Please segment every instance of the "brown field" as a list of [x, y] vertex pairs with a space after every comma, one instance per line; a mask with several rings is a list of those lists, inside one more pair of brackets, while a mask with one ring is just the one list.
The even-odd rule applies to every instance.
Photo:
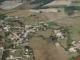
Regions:
[[17, 12], [6, 14], [9, 16], [15, 16], [24, 17], [28, 17], [31, 13], [32, 15], [32, 13], [26, 10], [18, 10]]
[[49, 21], [53, 21], [59, 24], [63, 24], [70, 25], [80, 24], [80, 18], [72, 18], [67, 16], [64, 12], [59, 12], [61, 13], [57, 12], [59, 13], [44, 13], [44, 14], [48, 19]]
[[64, 48], [65, 48], [69, 47], [67, 45], [67, 41], [68, 40], [64, 39], [59, 40], [61, 39], [58, 40]]
[[51, 34], [52, 30], [50, 29], [45, 30], [47, 31], [40, 31], [36, 34], [34, 35], [42, 35], [46, 38], [48, 38]]
[[59, 55], [57, 50], [56, 50], [55, 46], [51, 40], [45, 40], [35, 37], [33, 38], [31, 38], [30, 41], [30, 47], [33, 49], [35, 58], [37, 60], [62, 60]]
[[23, 4], [24, 3], [20, 3], [16, 1], [5, 1], [0, 5], [0, 9], [1, 8], [5, 10], [9, 10], [14, 8], [18, 6]]
[[21, 10], [25, 10], [33, 8], [39, 5], [40, 4], [30, 4], [30, 2], [28, 1], [23, 4], [13, 9], [15, 9], [18, 10], [16, 9]]

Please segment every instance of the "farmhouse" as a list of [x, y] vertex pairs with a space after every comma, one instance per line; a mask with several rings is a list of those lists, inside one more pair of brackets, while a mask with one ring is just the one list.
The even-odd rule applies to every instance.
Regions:
[[71, 47], [69, 50], [69, 52], [75, 52], [78, 51], [74, 49], [74, 47]]

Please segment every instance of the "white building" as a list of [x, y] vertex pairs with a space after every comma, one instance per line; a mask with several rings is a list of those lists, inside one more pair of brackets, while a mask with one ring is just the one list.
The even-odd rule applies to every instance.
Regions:
[[74, 47], [71, 47], [69, 50], [69, 52], [76, 52], [77, 50], [76, 51]]

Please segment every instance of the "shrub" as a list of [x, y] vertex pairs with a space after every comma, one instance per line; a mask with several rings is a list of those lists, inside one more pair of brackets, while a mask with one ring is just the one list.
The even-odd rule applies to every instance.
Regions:
[[49, 26], [55, 26], [53, 25], [58, 26], [58, 24], [54, 22], [49, 22], [46, 24], [49, 24]]

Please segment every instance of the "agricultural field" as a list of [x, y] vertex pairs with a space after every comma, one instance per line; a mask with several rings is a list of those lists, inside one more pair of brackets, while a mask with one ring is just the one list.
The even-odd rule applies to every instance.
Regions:
[[[16, 10], [15, 12], [9, 13], [8, 12], [7, 16], [14, 16], [17, 17], [15, 16], [22, 17], [27, 17], [32, 14], [32, 13], [26, 10]], [[11, 11], [11, 10], [10, 9], [10, 11]]]
[[25, 2], [25, 3], [14, 8], [14, 9], [19, 10], [28, 10], [36, 7], [40, 4], [30, 4], [29, 0], [28, 2]]
[[[79, 54], [77, 52], [71, 53], [70, 54], [69, 49], [71, 46], [72, 48], [72, 45], [69, 47], [68, 42], [68, 40], [71, 42], [75, 40], [75, 41], [79, 41], [80, 39], [80, 16], [76, 17], [73, 16], [75, 15], [69, 16], [63, 11], [65, 10], [61, 8], [61, 9], [59, 8], [57, 8], [61, 10], [61, 12], [46, 12], [48, 13], [44, 12], [46, 13], [42, 12], [41, 13], [37, 12], [39, 13], [32, 11], [34, 12], [28, 11], [30, 10], [34, 7], [38, 6], [38, 4], [31, 5], [30, 2], [26, 2], [23, 4], [24, 3], [19, 3], [19, 5], [16, 5], [18, 3], [13, 2], [12, 5], [15, 3], [16, 9], [14, 6], [11, 7], [10, 5], [9, 4], [8, 2], [5, 2], [3, 3], [4, 5], [2, 7], [3, 9], [12, 9], [10, 10], [0, 10], [0, 13], [6, 14], [7, 16], [7, 18], [12, 17], [14, 18], [6, 19], [4, 20], [5, 24], [3, 23], [4, 26], [8, 24], [10, 25], [9, 22], [10, 24], [11, 22], [11, 26], [16, 28], [17, 27], [19, 28], [15, 29], [11, 30], [13, 31], [9, 31], [14, 33], [19, 32], [22, 36], [22, 37], [20, 36], [22, 40], [24, 39], [23, 35], [25, 34], [25, 31], [27, 31], [27, 28], [25, 28], [26, 25], [33, 26], [28, 28], [29, 29], [33, 29], [34, 26], [32, 25], [40, 26], [36, 29], [38, 29], [37, 32], [30, 32], [32, 33], [31, 36], [28, 37], [30, 37], [28, 42], [27, 42], [28, 44], [25, 45], [28, 45], [29, 43], [29, 48], [30, 47], [33, 49], [35, 60], [63, 60], [65, 59], [63, 58], [64, 59], [60, 58], [64, 55], [64, 56], [66, 59], [67, 59], [73, 56], [75, 57]], [[9, 40], [6, 36], [6, 31], [5, 33], [2, 29], [2, 31], [0, 31], [0, 36], [2, 36], [3, 37], [0, 42], [1, 43], [0, 46], [7, 46], [11, 44], [15, 41]], [[62, 39], [61, 39], [57, 37], [57, 39], [53, 37], [57, 36], [56, 35], [56, 33], [54, 33], [54, 30], [61, 30], [58, 32], [61, 32], [65, 37]], [[16, 51], [13, 55], [15, 56], [19, 56], [21, 54], [22, 56], [22, 50], [20, 50]], [[48, 26], [46, 27], [46, 31], [44, 25], [45, 24], [41, 24], [44, 26], [43, 27], [38, 24], [41, 22], [46, 24], [47, 22]], [[21, 49], [22, 47], [22, 45], [20, 45], [14, 49]], [[28, 58], [24, 56], [24, 58], [29, 60], [33, 60], [33, 56], [32, 58]], [[56, 45], [55, 43], [60, 43], [60, 45]], [[69, 3], [70, 2], [66, 2], [65, 4]], [[9, 6], [9, 7], [5, 8], [6, 6]], [[22, 27], [22, 29], [18, 29], [21, 27]], [[59, 2], [59, 4], [63, 4], [61, 3]], [[14, 8], [15, 9], [11, 8], [14, 7]], [[67, 56], [69, 56], [69, 57], [65, 57]], [[60, 0], [55, 0], [58, 1]], [[8, 5], [6, 4], [7, 3], [8, 3], [8, 4]], [[5, 36], [5, 40], [4, 38]], [[70, 36], [70, 40], [69, 38]], [[9, 47], [5, 47], [7, 48]], [[66, 54], [65, 56], [64, 54]], [[10, 43], [7, 43], [8, 42]], [[70, 44], [72, 43], [69, 43]]]
[[57, 6], [63, 5], [63, 6], [71, 4], [70, 3], [70, 1], [66, 0], [68, 1], [64, 0], [56, 0], [52, 2], [45, 5], [43, 6], [54, 6], [59, 5]]
[[3, 5], [0, 5], [2, 9], [9, 10], [14, 8], [24, 3], [20, 3], [15, 1], [5, 1], [1, 4]]
[[[35, 37], [34, 37], [30, 39], [30, 47], [33, 49], [35, 58], [37, 60], [52, 60], [50, 59], [54, 60], [52, 59], [59, 60], [57, 59], [61, 60], [61, 58], [60, 58], [58, 53], [53, 43], [51, 42], [53, 41], [45, 40]], [[58, 59], [57, 57], [58, 55]], [[56, 53], [56, 54], [55, 55], [55, 53]]]

